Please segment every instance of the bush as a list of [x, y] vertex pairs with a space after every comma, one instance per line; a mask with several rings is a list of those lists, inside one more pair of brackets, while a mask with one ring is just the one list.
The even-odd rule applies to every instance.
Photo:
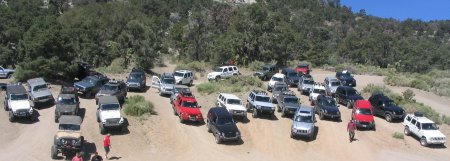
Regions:
[[51, 79], [55, 79], [72, 80], [75, 76], [76, 71], [78, 70], [78, 66], [75, 64], [67, 65], [71, 63], [59, 60], [59, 57], [53, 57], [49, 59], [42, 57], [38, 57], [37, 59], [24, 61], [19, 64], [14, 75], [16, 81], [22, 82], [32, 78], [38, 77], [42, 77], [47, 80]]
[[220, 88], [218, 83], [214, 82], [205, 82], [207, 83], [203, 83], [196, 86], [199, 92], [208, 94], [212, 94], [213, 93], [219, 91]]
[[415, 95], [413, 91], [409, 89], [405, 90], [403, 93], [402, 91], [403, 98], [404, 100], [409, 101], [414, 101], [414, 97]]
[[110, 65], [106, 67], [100, 67], [96, 69], [98, 72], [102, 73], [119, 74], [124, 72], [126, 68], [125, 65], [125, 60], [122, 58], [115, 58]]
[[450, 125], [450, 117], [448, 117], [445, 115], [442, 116], [443, 120], [442, 118], [444, 124]]
[[260, 70], [261, 66], [265, 64], [264, 63], [260, 61], [255, 61], [251, 62], [248, 66], [249, 69], [253, 71]]
[[145, 114], [154, 114], [154, 106], [151, 102], [147, 101], [146, 101], [144, 97], [139, 95], [135, 95], [135, 96], [128, 97], [128, 98], [125, 102], [123, 110], [126, 115], [133, 116], [141, 116]]
[[191, 61], [193, 62], [185, 63], [179, 63], [175, 69], [175, 71], [178, 70], [190, 70], [196, 72], [205, 72], [207, 67], [208, 67], [207, 63], [206, 63], [202, 61]]
[[237, 93], [245, 91], [248, 91], [252, 89], [258, 88], [262, 88], [264, 84], [261, 80], [255, 77], [247, 76], [236, 76], [238, 77], [233, 77], [229, 79], [217, 82], [208, 82], [197, 85], [197, 88], [199, 92], [207, 94], [210, 94], [218, 92]]
[[402, 133], [396, 132], [392, 135], [392, 136], [397, 139], [404, 139], [404, 135]]

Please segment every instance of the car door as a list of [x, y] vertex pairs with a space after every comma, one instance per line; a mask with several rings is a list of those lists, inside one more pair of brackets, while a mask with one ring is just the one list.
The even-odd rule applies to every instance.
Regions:
[[418, 129], [416, 124], [421, 124], [419, 123], [418, 123], [416, 119], [413, 118], [411, 121], [411, 125], [410, 123], [411, 126], [409, 126], [409, 130], [416, 135], [418, 135]]
[[228, 77], [232, 77], [233, 75], [233, 70], [234, 72], [233, 67], [228, 67]]
[[157, 76], [153, 76], [152, 79], [152, 85], [151, 83], [152, 88], [160, 89], [161, 85], [161, 81], [159, 77]]
[[6, 77], [6, 72], [5, 72], [3, 67], [0, 67], [0, 77]]

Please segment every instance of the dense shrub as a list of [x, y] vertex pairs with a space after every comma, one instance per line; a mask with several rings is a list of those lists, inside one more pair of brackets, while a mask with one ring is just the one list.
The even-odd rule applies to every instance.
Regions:
[[404, 137], [403, 133], [395, 132], [392, 136], [397, 139], [404, 139]]
[[236, 76], [238, 77], [233, 77], [229, 79], [217, 82], [208, 82], [197, 85], [197, 88], [201, 93], [210, 94], [217, 92], [237, 93], [252, 90], [250, 89], [261, 88], [263, 87], [263, 82], [259, 79], [255, 77], [247, 76]]
[[208, 67], [209, 67], [208, 64], [202, 61], [192, 61], [188, 63], [179, 62], [175, 70], [190, 70], [194, 72], [205, 72]]
[[115, 58], [110, 65], [105, 67], [100, 67], [96, 69], [98, 72], [102, 73], [119, 74], [124, 72], [126, 68], [125, 64], [125, 60], [122, 58]]
[[135, 96], [128, 97], [128, 98], [125, 102], [123, 110], [126, 115], [135, 116], [141, 116], [145, 114], [153, 114], [154, 112], [154, 106], [152, 102], [146, 101], [144, 97], [139, 95], [135, 95]]
[[249, 62], [248, 68], [253, 71], [260, 70], [261, 67], [264, 63], [260, 61], [254, 61], [250, 63]]
[[56, 57], [51, 57], [53, 58], [47, 59], [42, 57], [38, 57], [37, 59], [26, 61], [19, 63], [18, 67], [14, 74], [14, 78], [18, 81], [25, 81], [31, 78], [42, 77], [47, 80], [52, 79], [73, 79], [78, 68], [77, 64], [71, 64], [67, 62], [61, 61]]

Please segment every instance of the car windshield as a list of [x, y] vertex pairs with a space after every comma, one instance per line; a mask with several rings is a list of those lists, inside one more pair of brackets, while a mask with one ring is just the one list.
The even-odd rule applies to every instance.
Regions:
[[26, 94], [11, 94], [11, 100], [28, 100], [28, 95]]
[[234, 123], [233, 119], [230, 117], [227, 117], [223, 118], [219, 118], [217, 121], [217, 125], [233, 125]]
[[184, 75], [184, 74], [180, 72], [176, 72], [175, 71], [174, 76], [181, 77], [185, 76]]
[[42, 85], [38, 85], [33, 88], [33, 91], [37, 91], [45, 89], [49, 89], [48, 88], [46, 84], [40, 84]]
[[130, 74], [129, 79], [129, 80], [136, 81], [143, 79], [143, 75], [141, 74]]
[[173, 78], [165, 78], [164, 80], [163, 78], [163, 83], [166, 84], [174, 84], [174, 82], [175, 82]]
[[184, 101], [183, 103], [182, 101], [182, 105], [183, 107], [192, 108], [198, 108], [197, 102]]
[[284, 102], [287, 103], [298, 103], [298, 98], [290, 97], [286, 98], [284, 98]]
[[356, 110], [356, 114], [371, 115], [372, 115], [372, 113], [370, 109], [367, 109], [361, 108]]
[[279, 77], [272, 77], [273, 82], [274, 81], [281, 82], [283, 81], [283, 78]]
[[222, 68], [217, 68], [213, 71], [218, 72], [222, 72]]
[[287, 87], [285, 86], [281, 86], [274, 88], [274, 91], [287, 91]]
[[241, 105], [241, 100], [237, 99], [227, 99], [227, 104], [240, 105]]
[[60, 104], [71, 105], [76, 104], [76, 99], [73, 97], [66, 98], [64, 97], [59, 97], [57, 102]]
[[114, 91], [118, 90], [118, 85], [106, 84], [102, 86], [101, 89], [102, 90]]
[[422, 125], [422, 130], [438, 130], [438, 126], [437, 128], [436, 124], [432, 123], [424, 123], [420, 124]]
[[119, 110], [120, 109], [120, 105], [118, 104], [101, 104], [101, 110]]
[[59, 126], [59, 130], [64, 130], [75, 131], [79, 131], [80, 129], [80, 125], [68, 124], [60, 124]]
[[351, 73], [345, 73], [347, 74], [342, 74], [341, 73], [340, 78], [347, 79], [345, 78], [349, 78], [353, 77], [349, 74]]
[[322, 105], [325, 106], [336, 106], [336, 104], [335, 100], [331, 99], [327, 99], [323, 101], [322, 100]]
[[294, 77], [298, 76], [298, 74], [294, 72], [293, 72], [286, 74], [290, 77]]
[[256, 101], [263, 102], [270, 102], [270, 98], [269, 97], [257, 96], [256, 97]]
[[341, 85], [340, 82], [336, 81], [337, 82], [330, 82], [331, 86], [340, 86]]
[[314, 88], [313, 93], [324, 94], [327, 92], [323, 89], [315, 89]]
[[303, 84], [314, 84], [314, 81], [310, 80], [305, 80], [304, 79]]
[[190, 92], [190, 89], [188, 88], [175, 88], [174, 91], [175, 93], [186, 92]]
[[295, 117], [295, 121], [298, 122], [312, 123], [313, 121], [313, 119], [311, 115], [299, 115]]
[[262, 70], [265, 71], [269, 71], [269, 68], [267, 67], [262, 67]]
[[384, 104], [388, 106], [396, 106], [396, 103], [392, 100], [388, 100], [390, 101], [385, 101]]

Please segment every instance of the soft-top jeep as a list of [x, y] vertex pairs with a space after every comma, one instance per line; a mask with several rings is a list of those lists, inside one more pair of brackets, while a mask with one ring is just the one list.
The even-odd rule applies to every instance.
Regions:
[[57, 133], [54, 136], [54, 142], [51, 148], [51, 158], [53, 159], [57, 159], [58, 152], [59, 153], [60, 153], [64, 156], [69, 156], [73, 155], [77, 152], [81, 151], [82, 149], [84, 139], [82, 135], [81, 134], [81, 128], [82, 118], [79, 116], [74, 116], [64, 115], [59, 118], [59, 125]]
[[25, 117], [31, 119], [32, 119], [33, 113], [34, 111], [30, 104], [29, 99], [28, 101], [28, 96], [27, 92], [23, 86], [19, 84], [11, 84], [6, 86], [6, 92], [4, 102], [4, 107], [5, 111], [9, 111], [9, 121], [12, 122], [18, 117]]
[[118, 97], [112, 96], [103, 96], [99, 97], [97, 113], [96, 112], [97, 117], [97, 121], [99, 122], [100, 133], [105, 135], [108, 129], [119, 129], [123, 131], [126, 131], [126, 127], [125, 120], [122, 116], [120, 111], [121, 107], [117, 98]]

